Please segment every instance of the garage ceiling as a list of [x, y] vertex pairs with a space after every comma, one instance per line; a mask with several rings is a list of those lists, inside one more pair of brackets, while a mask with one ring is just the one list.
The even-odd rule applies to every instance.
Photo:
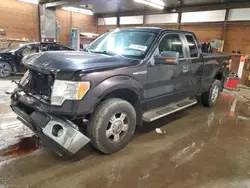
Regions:
[[[154, 9], [139, 3], [135, 3], [134, 0], [62, 0], [68, 2], [68, 5], [80, 7], [88, 5], [87, 6], [93, 9], [96, 14], [109, 13], [132, 11], [147, 11], [156, 10]], [[228, 3], [249, 2], [249, 0], [162, 0], [165, 2], [166, 8], [173, 8], [189, 6], [208, 5], [219, 4]], [[55, 2], [55, 0], [39, 0], [42, 2]]]

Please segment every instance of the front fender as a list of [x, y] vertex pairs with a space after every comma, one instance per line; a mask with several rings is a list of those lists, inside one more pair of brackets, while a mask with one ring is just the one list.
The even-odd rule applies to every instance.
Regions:
[[136, 93], [139, 99], [142, 100], [144, 99], [143, 87], [142, 86], [138, 81], [131, 77], [120, 75], [122, 76], [117, 76], [111, 77], [103, 81], [93, 88], [89, 90], [89, 91], [86, 95], [83, 100], [80, 101], [77, 107], [77, 114], [82, 115], [93, 113], [97, 105], [100, 103], [101, 99], [110, 93], [116, 90], [121, 89], [128, 89]]

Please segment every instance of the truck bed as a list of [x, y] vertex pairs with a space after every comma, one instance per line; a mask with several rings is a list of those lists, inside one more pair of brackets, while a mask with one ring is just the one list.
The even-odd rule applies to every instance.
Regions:
[[227, 58], [230, 59], [230, 55], [222, 53], [202, 53], [204, 58], [206, 59], [209, 58], [221, 58], [219, 57], [223, 58]]

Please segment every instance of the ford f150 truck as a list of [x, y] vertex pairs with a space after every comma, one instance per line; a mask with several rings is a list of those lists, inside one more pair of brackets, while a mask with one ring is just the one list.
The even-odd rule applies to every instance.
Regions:
[[151, 122], [200, 102], [209, 107], [214, 106], [229, 73], [230, 61], [230, 56], [221, 54], [210, 54], [202, 53], [196, 36], [190, 32], [156, 28], [124, 28], [105, 33], [88, 46], [84, 52], [45, 52], [29, 55], [23, 59], [23, 64], [28, 70], [20, 81], [11, 96], [12, 100], [11, 105], [14, 112], [18, 115], [18, 119], [33, 130], [42, 141], [46, 145], [60, 155], [70, 155], [74, 154], [90, 141], [95, 148], [106, 154], [110, 154], [122, 149], [130, 142], [134, 134], [136, 125], [142, 126], [144, 122]]

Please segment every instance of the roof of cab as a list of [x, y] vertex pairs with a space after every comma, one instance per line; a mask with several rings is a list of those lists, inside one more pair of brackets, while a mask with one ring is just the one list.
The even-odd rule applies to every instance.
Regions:
[[193, 34], [193, 32], [186, 31], [182, 30], [177, 30], [165, 28], [155, 27], [129, 27], [127, 28], [119, 28], [117, 29], [124, 30], [135, 30], [146, 31], [151, 32], [158, 33], [166, 31], [174, 31], [180, 33], [189, 33]]

